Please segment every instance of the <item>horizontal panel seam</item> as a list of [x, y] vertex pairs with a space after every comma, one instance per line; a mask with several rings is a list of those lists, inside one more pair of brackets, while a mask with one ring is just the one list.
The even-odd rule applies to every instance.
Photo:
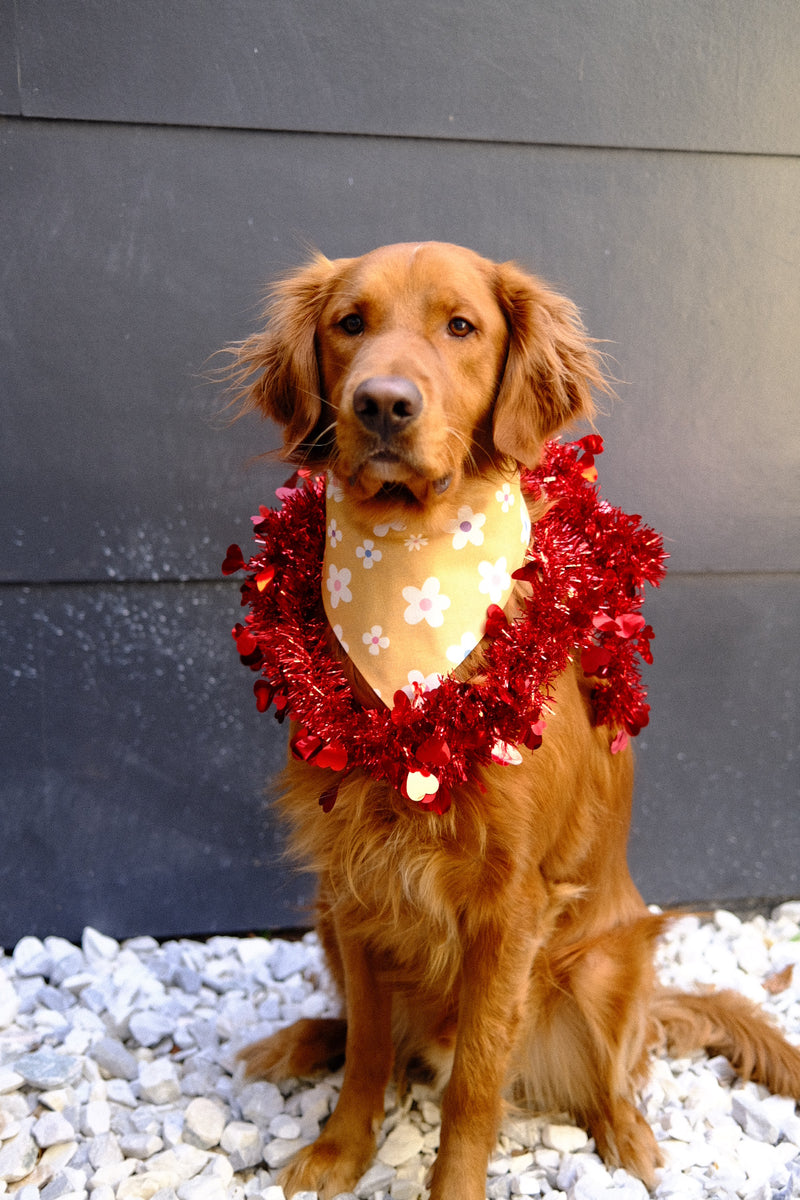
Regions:
[[[73, 588], [114, 590], [132, 586], [146, 588], [183, 588], [195, 586], [222, 586], [238, 592], [242, 580], [210, 576], [193, 576], [191, 577], [151, 579], [146, 578], [82, 579], [34, 580], [0, 580], [0, 594], [14, 590], [53, 590]], [[724, 571], [668, 571], [665, 582], [686, 581], [747, 581], [770, 580], [800, 583], [800, 571], [744, 571], [740, 570]]]
[[800, 151], [745, 150], [664, 145], [533, 141], [514, 139], [418, 134], [298, 129], [144, 121], [128, 121], [99, 118], [45, 116], [23, 113], [0, 114], [0, 119], [11, 122], [115, 127], [136, 129], [189, 130], [218, 134], [228, 133], [241, 135], [310, 138], [351, 139], [391, 142], [439, 143], [449, 145], [588, 151], [600, 152], [687, 155], [714, 157], [757, 158], [794, 160], [800, 157]]

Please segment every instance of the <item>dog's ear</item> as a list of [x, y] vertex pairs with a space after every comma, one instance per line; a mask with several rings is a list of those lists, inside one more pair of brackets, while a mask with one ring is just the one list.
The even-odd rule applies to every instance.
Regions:
[[580, 417], [591, 419], [594, 412], [591, 387], [606, 392], [610, 391], [601, 371], [600, 358], [584, 328], [577, 309], [571, 301], [555, 293], [513, 263], [502, 263], [497, 268], [496, 295], [509, 329], [509, 349], [494, 408], [493, 439], [497, 450], [531, 468], [538, 466], [544, 442], [571, 421]]
[[272, 287], [264, 314], [266, 328], [232, 347], [235, 361], [231, 374], [238, 385], [237, 397], [244, 411], [256, 410], [283, 426], [283, 459], [301, 464], [325, 459], [327, 450], [318, 441], [324, 430], [322, 390], [316, 352], [315, 333], [320, 314], [336, 278], [338, 264], [317, 254], [309, 263], [284, 277]]

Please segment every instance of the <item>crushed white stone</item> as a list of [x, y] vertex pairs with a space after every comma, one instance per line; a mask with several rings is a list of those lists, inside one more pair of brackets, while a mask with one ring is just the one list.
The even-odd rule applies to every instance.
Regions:
[[411, 1120], [406, 1120], [397, 1125], [388, 1135], [382, 1145], [378, 1148], [377, 1157], [379, 1161], [393, 1167], [398, 1167], [415, 1157], [422, 1151], [424, 1142], [424, 1135], [421, 1129]]
[[[24, 937], [0, 959], [0, 1195], [29, 1200], [285, 1200], [276, 1175], [297, 1149], [315, 1139], [336, 1103], [342, 1075], [283, 1084], [244, 1081], [235, 1057], [242, 1046], [298, 1018], [335, 1014], [336, 1008], [315, 935], [292, 941], [226, 937], [159, 943], [146, 936], [119, 943], [96, 929], [86, 929], [78, 947], [59, 937]], [[681, 1060], [657, 1059], [640, 1103], [667, 1157], [655, 1193], [657, 1200], [787, 1200], [800, 1196], [800, 1116], [793, 1101], [736, 1080], [725, 1060], [700, 1057]], [[766, 1007], [794, 1042], [800, 1045], [800, 901], [782, 905], [769, 919], [718, 912], [712, 920], [682, 919], [669, 930], [658, 953], [663, 981], [688, 989], [698, 984], [735, 987]], [[535, 1117], [508, 1115], [487, 1171], [486, 1200], [547, 1196], [555, 1200], [647, 1200], [643, 1185], [624, 1171], [605, 1168], [589, 1136], [557, 1114]], [[440, 1111], [436, 1098], [417, 1085], [401, 1101], [390, 1087], [375, 1161], [345, 1200], [424, 1200], [426, 1177], [438, 1146]]]
[[208, 1098], [200, 1096], [191, 1100], [184, 1113], [183, 1134], [184, 1141], [201, 1149], [209, 1150], [218, 1145], [225, 1129], [227, 1106]]

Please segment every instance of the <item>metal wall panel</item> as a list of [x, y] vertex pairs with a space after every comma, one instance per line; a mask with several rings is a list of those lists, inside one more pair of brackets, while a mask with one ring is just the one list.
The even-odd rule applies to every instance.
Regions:
[[226, 432], [217, 417], [222, 392], [199, 381], [214, 350], [256, 326], [258, 299], [269, 275], [303, 258], [308, 242], [332, 255], [358, 253], [383, 241], [434, 237], [464, 242], [496, 258], [519, 257], [551, 278], [580, 304], [593, 335], [608, 339], [622, 402], [598, 425], [609, 441], [602, 481], [609, 498], [641, 512], [668, 535], [675, 570], [798, 570], [800, 550], [795, 528], [800, 450], [796, 382], [800, 375], [800, 293], [796, 285], [800, 160], [274, 135], [7, 121], [2, 136], [5, 204], [0, 246], [6, 281], [0, 387], [5, 398], [3, 478], [9, 496], [0, 509], [5, 580], [216, 578], [220, 553], [283, 474], [244, 469], [248, 457], [275, 444], [276, 432], [251, 419]]
[[238, 615], [236, 585], [217, 582], [225, 545], [250, 537], [249, 514], [270, 498], [285, 469], [250, 459], [276, 443], [276, 433], [251, 417], [227, 429], [218, 388], [203, 381], [210, 354], [255, 326], [262, 286], [314, 246], [335, 257], [393, 240], [441, 238], [528, 263], [580, 303], [592, 334], [607, 340], [622, 401], [597, 423], [608, 442], [600, 473], [604, 494], [666, 532], [673, 574], [648, 607], [657, 629], [656, 665], [648, 671], [654, 720], [638, 741], [639, 786], [630, 859], [648, 901], [725, 903], [798, 894], [800, 847], [796, 775], [800, 496], [798, 232], [800, 97], [795, 84], [800, 12], [793, 0], [708, 0], [681, 6], [623, 0], [480, 4], [434, 9], [418, 0], [398, 8], [375, 0], [198, 3], [19, 0], [0, 9], [0, 142], [0, 413], [1, 748], [0, 945], [28, 933], [77, 935], [87, 921], [118, 936], [146, 932], [165, 935], [305, 923], [311, 887], [280, 864], [280, 837], [262, 809], [261, 786], [285, 755], [284, 732], [258, 712], [227, 632]]
[[[228, 631], [240, 612], [235, 584], [167, 584], [7, 588], [0, 591], [0, 641], [4, 646], [3, 841], [0, 856], [0, 945], [11, 946], [24, 934], [78, 936], [87, 922], [117, 937], [304, 926], [308, 921], [314, 884], [282, 861], [280, 833], [264, 806], [265, 785], [285, 760], [285, 733], [270, 716], [257, 713], [249, 674], [239, 664]], [[786, 577], [673, 577], [648, 598], [646, 612], [656, 627], [655, 664], [646, 670], [653, 720], [636, 741], [638, 772], [631, 853], [633, 875], [648, 902], [738, 904], [800, 893], [800, 824], [797, 819], [798, 685], [797, 591]]]
[[2, 850], [0, 857], [0, 945], [11, 946], [25, 933], [78, 936], [86, 923], [118, 935], [221, 932], [307, 923], [311, 884], [292, 880], [283, 860], [279, 836], [265, 809], [265, 785], [285, 759], [285, 741], [276, 725], [256, 712], [248, 676], [240, 666], [228, 631], [238, 617], [238, 590], [233, 584], [15, 588], [0, 590], [0, 629], [7, 689], [3, 704]]
[[800, 50], [800, 14], [794, 0], [695, 0], [690, 4], [665, 4], [658, 0], [510, 0], [489, 4], [432, 5], [425, 0], [406, 0], [401, 6], [380, 0], [268, 0], [195, 0], [190, 6], [171, 0], [61, 0], [55, 5], [17, 0], [23, 110], [27, 116], [506, 141], [790, 154], [800, 149], [800, 99], [796, 71]]
[[652, 721], [635, 742], [638, 763], [630, 857], [632, 871], [645, 897], [665, 905], [739, 901], [745, 904], [800, 894], [800, 683], [800, 593], [796, 576], [716, 575], [675, 575], [649, 596], [645, 610], [656, 631], [653, 666], [646, 668]]
[[19, 90], [17, 44], [14, 8], [11, 3], [0, 4], [0, 114], [19, 114], [21, 110]]

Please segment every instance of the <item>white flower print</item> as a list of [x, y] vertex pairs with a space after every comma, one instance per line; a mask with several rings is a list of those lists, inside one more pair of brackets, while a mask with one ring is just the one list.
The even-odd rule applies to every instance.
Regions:
[[342, 648], [346, 654], [349, 654], [349, 645], [344, 639], [344, 632], [341, 625], [339, 624], [333, 626], [333, 632]]
[[338, 503], [343, 502], [343, 491], [337, 479], [333, 476], [329, 474], [328, 478], [326, 492], [327, 497]]
[[413, 670], [408, 673], [409, 684], [401, 689], [413, 702], [417, 694], [415, 683], [422, 688], [423, 694], [437, 689], [441, 685], [442, 677], [439, 673], [433, 673], [427, 676], [423, 676], [422, 672], [418, 670]]
[[508, 512], [515, 502], [515, 498], [511, 488], [510, 484], [506, 483], [496, 493], [496, 499], [501, 505], [503, 513]]
[[428, 544], [428, 539], [418, 534], [412, 534], [406, 539], [404, 544], [409, 551], [419, 550]]
[[348, 603], [352, 600], [352, 594], [348, 586], [351, 580], [351, 571], [347, 568], [338, 569], [334, 564], [329, 564], [329, 575], [326, 583], [331, 596], [330, 604], [334, 609], [338, 606], [339, 602]]
[[368, 633], [364, 633], [362, 637], [363, 643], [368, 646], [368, 652], [372, 655], [378, 656], [380, 650], [388, 648], [390, 641], [388, 637], [383, 635], [383, 631], [381, 626], [375, 625]]
[[328, 527], [328, 536], [332, 546], [334, 549], [343, 537], [343, 531], [339, 528], [335, 519], [332, 519]]
[[482, 527], [486, 521], [486, 515], [482, 513], [476, 513], [468, 506], [462, 506], [458, 511], [457, 518], [448, 523], [447, 530], [454, 534], [452, 545], [455, 550], [463, 549], [469, 543], [478, 546], [483, 545], [484, 535]]
[[406, 528], [405, 523], [399, 520], [392, 523], [380, 524], [373, 527], [373, 532], [375, 536], [381, 538], [386, 536], [390, 531], [399, 532], [403, 532]]
[[411, 625], [415, 625], [424, 620], [432, 627], [437, 628], [443, 624], [444, 619], [443, 612], [450, 607], [451, 601], [449, 597], [440, 593], [440, 581], [435, 577], [428, 577], [420, 589], [410, 585], [402, 589], [402, 594], [408, 605], [404, 613], [404, 620]]
[[382, 556], [382, 552], [375, 548], [374, 542], [366, 538], [361, 546], [356, 547], [356, 556], [361, 559], [364, 569], [371, 569], [375, 562], [381, 561]]
[[478, 643], [478, 640], [471, 631], [467, 631], [462, 635], [460, 643], [448, 647], [446, 653], [448, 661], [455, 666], [459, 665], [468, 656]]
[[511, 586], [511, 577], [507, 570], [507, 562], [506, 557], [502, 556], [493, 564], [486, 560], [480, 563], [478, 569], [482, 578], [478, 588], [480, 592], [488, 595], [492, 604], [499, 604], [503, 596], [504, 591]]

